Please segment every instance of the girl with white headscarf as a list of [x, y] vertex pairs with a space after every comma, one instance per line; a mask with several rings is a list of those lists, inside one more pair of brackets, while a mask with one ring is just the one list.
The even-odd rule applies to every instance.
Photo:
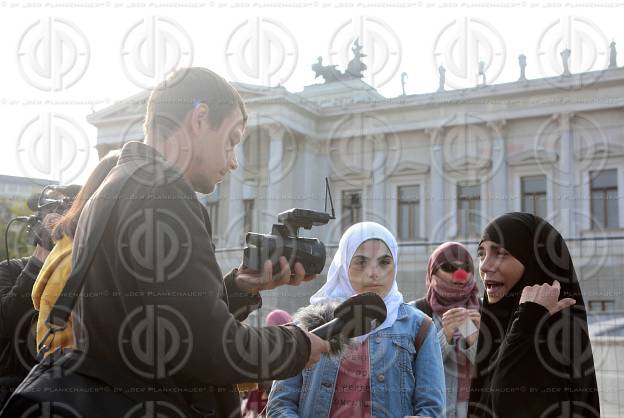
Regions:
[[351, 226], [343, 235], [328, 271], [326, 283], [309, 300], [314, 305], [341, 302], [354, 295], [366, 292], [375, 292], [383, 298], [387, 311], [387, 316], [384, 322], [369, 334], [354, 341], [346, 352], [339, 356], [323, 355], [315, 366], [290, 379], [275, 382], [268, 402], [268, 417], [323, 417], [420, 416], [438, 417], [443, 414], [445, 399], [444, 371], [439, 344], [433, 326], [426, 331], [421, 345], [414, 340], [427, 315], [404, 303], [396, 282], [398, 259], [398, 246], [394, 237], [385, 227], [373, 222], [363, 222]]

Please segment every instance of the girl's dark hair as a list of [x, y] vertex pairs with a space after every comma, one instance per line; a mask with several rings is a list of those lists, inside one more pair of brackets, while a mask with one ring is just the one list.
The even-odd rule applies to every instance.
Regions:
[[75, 234], [80, 215], [86, 203], [91, 197], [103, 182], [111, 170], [117, 163], [120, 151], [111, 151], [100, 161], [76, 196], [70, 208], [58, 221], [54, 227], [52, 236], [55, 241], [61, 240], [64, 235], [73, 239]]

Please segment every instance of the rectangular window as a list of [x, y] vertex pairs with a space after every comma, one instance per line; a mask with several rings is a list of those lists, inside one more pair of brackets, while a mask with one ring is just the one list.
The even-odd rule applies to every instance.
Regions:
[[403, 240], [413, 240], [420, 237], [420, 186], [416, 185], [412, 186], [402, 186], [398, 188], [398, 203], [397, 226], [399, 238]]
[[254, 199], [243, 199], [244, 209], [243, 230], [243, 234], [246, 234], [248, 232], [253, 232], [254, 228], [253, 221]]
[[457, 227], [458, 236], [463, 237], [474, 237], [480, 235], [480, 224], [479, 220], [480, 204], [480, 185], [457, 185], [457, 215], [458, 229]]
[[594, 312], [602, 312], [611, 311], [615, 309], [615, 300], [589, 300], [588, 303], [588, 310]]
[[356, 190], [342, 191], [342, 231], [344, 231], [354, 224], [362, 221], [362, 212], [361, 191]]
[[546, 190], [546, 176], [540, 175], [536, 176], [526, 176], [521, 178], [522, 210], [523, 212], [527, 212], [545, 218], [547, 217]]
[[598, 172], [590, 172], [591, 181], [590, 185], [591, 201], [592, 229], [605, 228], [619, 228], [618, 203], [617, 169], [611, 169]]

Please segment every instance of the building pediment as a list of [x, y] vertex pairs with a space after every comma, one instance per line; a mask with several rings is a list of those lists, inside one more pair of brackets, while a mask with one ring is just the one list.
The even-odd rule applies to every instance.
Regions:
[[624, 157], [624, 145], [613, 143], [609, 143], [602, 142], [586, 145], [579, 150], [577, 154], [579, 160], [602, 160], [607, 158]]
[[373, 172], [369, 170], [355, 171], [342, 170], [339, 172], [334, 172], [329, 178], [332, 183], [337, 185], [344, 184], [355, 186], [363, 187], [372, 184], [372, 178]]
[[401, 161], [394, 167], [386, 166], [385, 170], [386, 174], [398, 176], [403, 175], [410, 176], [427, 174], [430, 170], [430, 165], [414, 161]]
[[480, 170], [489, 170], [492, 166], [492, 160], [489, 158], [484, 158], [483, 156], [475, 155], [467, 155], [453, 159], [453, 161], [445, 161], [444, 166], [445, 171], [449, 172], [453, 171], [458, 172]]
[[134, 119], [145, 115], [145, 108], [150, 92], [148, 91], [144, 91], [130, 97], [98, 111], [94, 112], [87, 116], [87, 121], [96, 126], [117, 121], [123, 119]]
[[[151, 92], [146, 90], [138, 93], [130, 97], [89, 115], [87, 118], [88, 122], [97, 126], [102, 124], [116, 121], [122, 119], [131, 119], [144, 116], [146, 109], [146, 104]], [[282, 91], [283, 87], [273, 87], [259, 86], [243, 83], [232, 83], [243, 99], [245, 101], [251, 100], [274, 95], [276, 90]]]
[[531, 149], [529, 150], [524, 150], [511, 155], [507, 158], [508, 165], [513, 166], [530, 165], [541, 164], [539, 165], [550, 164], [554, 164], [558, 159], [558, 154], [554, 152], [541, 149]]

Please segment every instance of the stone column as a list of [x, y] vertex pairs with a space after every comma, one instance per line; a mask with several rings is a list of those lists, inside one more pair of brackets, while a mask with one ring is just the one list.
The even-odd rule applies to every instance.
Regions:
[[371, 193], [368, 207], [371, 211], [368, 218], [380, 222], [384, 221], [384, 216], [386, 213], [386, 208], [385, 206], [387, 197], [386, 194], [386, 163], [388, 160], [388, 150], [377, 151], [373, 145], [373, 156], [372, 161], [375, 168], [372, 172], [372, 176]]
[[268, 182], [266, 190], [267, 194], [266, 211], [270, 214], [274, 214], [277, 222], [277, 215], [280, 211], [285, 210], [284, 205], [284, 189], [284, 175], [283, 171], [284, 153], [284, 136], [286, 132], [285, 128], [278, 124], [272, 124], [268, 130], [270, 137], [270, 143], [268, 167]]
[[428, 231], [429, 241], [434, 242], [440, 242], [446, 240], [446, 229], [439, 225], [443, 220], [446, 212], [445, 207], [445, 187], [444, 164], [443, 148], [439, 137], [444, 134], [444, 127], [437, 128], [427, 129], [426, 132], [430, 135], [431, 151], [431, 194], [429, 198], [430, 205], [429, 209], [430, 219]]
[[577, 194], [576, 168], [574, 150], [574, 142], [572, 126], [572, 120], [575, 114], [567, 112], [552, 116], [559, 124], [560, 137], [559, 148], [559, 161], [558, 174], [559, 192], [558, 201], [560, 212], [560, 226], [562, 235], [566, 238], [576, 237], [576, 226], [574, 220], [574, 211], [576, 206]]
[[[503, 134], [503, 128], [506, 123], [505, 120], [490, 121], [485, 125], [493, 131], [494, 140], [493, 143], [491, 183], [491, 197], [493, 201], [491, 206], [493, 211], [490, 216], [492, 219], [508, 211], [508, 202], [509, 198], [507, 176], [506, 145]], [[485, 225], [481, 225], [483, 228]]]

